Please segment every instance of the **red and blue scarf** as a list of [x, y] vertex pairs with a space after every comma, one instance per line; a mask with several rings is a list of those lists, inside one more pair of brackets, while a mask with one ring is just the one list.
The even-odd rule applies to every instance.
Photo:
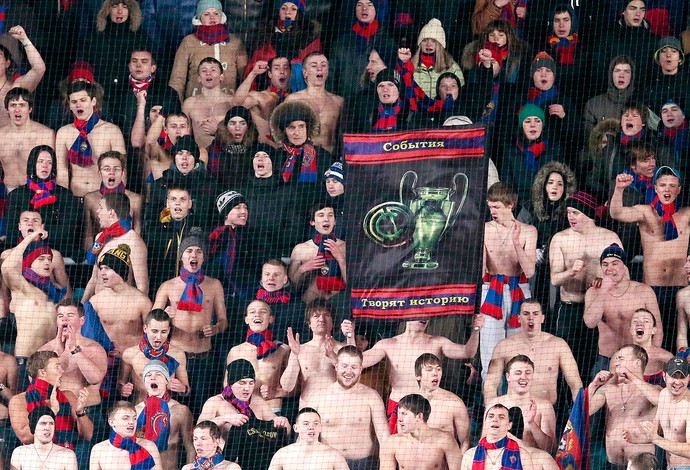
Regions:
[[316, 232], [312, 240], [314, 244], [318, 247], [318, 255], [322, 256], [325, 260], [325, 265], [319, 271], [316, 278], [316, 282], [317, 288], [321, 291], [341, 291], [345, 289], [345, 282], [342, 280], [340, 266], [331, 253], [326, 247], [324, 241], [331, 240], [335, 242], [338, 240], [333, 234], [325, 235]]
[[167, 391], [162, 398], [150, 396], [144, 399], [144, 407], [137, 420], [137, 435], [155, 443], [160, 452], [168, 450], [168, 441], [171, 425], [170, 421], [171, 417], [168, 403], [170, 399], [170, 395]]
[[82, 167], [87, 167], [95, 164], [92, 153], [92, 148], [88, 139], [88, 134], [92, 131], [99, 121], [99, 117], [95, 111], [87, 121], [76, 119], [74, 119], [73, 124], [79, 133], [67, 154], [68, 160], [73, 164]]
[[378, 32], [379, 28], [379, 23], [377, 19], [375, 19], [370, 23], [365, 23], [358, 21], [352, 26], [352, 30], [362, 41], [364, 45], [367, 45], [373, 36]]
[[249, 417], [255, 416], [250, 406], [250, 402], [242, 401], [235, 397], [232, 391], [232, 386], [226, 386], [221, 393], [222, 398], [226, 401], [230, 403], [242, 414]]
[[292, 176], [293, 171], [299, 159], [301, 162], [301, 168], [297, 180], [297, 184], [306, 183], [316, 183], [318, 179], [317, 152], [314, 146], [308, 142], [300, 146], [294, 146], [287, 144], [283, 144], [284, 150], [289, 154], [283, 166], [281, 173], [283, 182], [288, 183]]
[[524, 165], [530, 173], [536, 173], [540, 167], [539, 160], [540, 155], [546, 150], [546, 144], [541, 137], [536, 140], [532, 141], [522, 138], [517, 141], [517, 146], [523, 156], [523, 161]]
[[146, 334], [144, 334], [139, 344], [139, 348], [146, 358], [150, 360], [158, 360], [166, 364], [170, 376], [173, 376], [180, 363], [173, 357], [168, 354], [170, 343], [169, 339], [166, 340], [160, 348], [153, 348], [150, 343]]
[[55, 304], [59, 303], [65, 295], [67, 291], [67, 287], [60, 288], [54, 284], [49, 276], [41, 276], [29, 267], [27, 267], [22, 269], [22, 276], [31, 284], [45, 293], [50, 301]]
[[[210, 251], [212, 256], [219, 254], [225, 275], [229, 278], [232, 274], [235, 259], [239, 242], [239, 234], [229, 226], [225, 225], [216, 229], [209, 235], [210, 245]], [[224, 253], [220, 254], [223, 249]]]
[[278, 88], [271, 84], [267, 89], [271, 94], [278, 98], [278, 104], [282, 103], [288, 95], [289, 93], [285, 90], [278, 89]]
[[575, 62], [575, 55], [576, 47], [579, 41], [578, 33], [573, 34], [565, 37], [559, 37], [555, 35], [551, 35], [548, 39], [548, 43], [554, 52], [557, 64], [562, 65], [573, 65]]
[[378, 119], [373, 125], [373, 129], [381, 131], [397, 129], [398, 125], [397, 118], [402, 110], [402, 101], [398, 99], [394, 106], [384, 105], [379, 102], [378, 111]]
[[202, 312], [203, 292], [200, 287], [205, 278], [205, 273], [203, 269], [193, 273], [182, 267], [180, 269], [180, 278], [185, 284], [185, 288], [180, 299], [177, 304], [177, 309], [185, 311]]
[[480, 308], [480, 313], [485, 314], [497, 319], [503, 319], [503, 300], [504, 286], [508, 285], [512, 299], [509, 326], [510, 328], [520, 327], [519, 318], [520, 307], [525, 299], [524, 293], [519, 283], [526, 283], [527, 279], [524, 273], [519, 276], [508, 276], [500, 274], [489, 275], [488, 273], [483, 277], [483, 282], [489, 282], [489, 286], [487, 295]]
[[486, 454], [487, 450], [492, 450], [504, 448], [505, 449], [502, 455], [501, 466], [501, 470], [510, 470], [523, 469], [520, 456], [520, 449], [517, 442], [506, 437], [494, 443], [489, 443], [485, 437], [480, 440], [478, 445], [475, 450], [472, 466], [470, 470], [484, 470], [486, 462]]
[[632, 170], [629, 168], [624, 171], [624, 173], [633, 176], [633, 181], [630, 186], [640, 193], [645, 194], [645, 204], [651, 204], [656, 196], [653, 185], [653, 181], [651, 177], [647, 177], [639, 175]]
[[[72, 415], [72, 407], [66, 395], [60, 390], [56, 389], [56, 397], [59, 404], [59, 408], [55, 418], [55, 433], [53, 438], [53, 442], [58, 445], [73, 450], [78, 437], [74, 419]], [[27, 412], [31, 413], [36, 407], [43, 406], [51, 407], [49, 403], [54, 387], [47, 382], [41, 379], [35, 379], [26, 390], [25, 398], [27, 405]]]
[[56, 182], [54, 178], [43, 182], [34, 182], [31, 178], [27, 178], [27, 187], [32, 191], [33, 195], [30, 201], [31, 206], [35, 209], [39, 209], [41, 207], [55, 203], [57, 200], [56, 196], [51, 193], [56, 188]]
[[195, 456], [194, 465], [194, 470], [208, 470], [213, 468], [217, 465], [224, 461], [224, 457], [220, 449], [221, 448], [217, 448], [215, 454], [209, 458], [206, 458], [198, 456], [199, 455]]
[[229, 32], [224, 24], [218, 24], [214, 25], [201, 25], [197, 26], [193, 35], [203, 43], [209, 45], [214, 45], [219, 43], [228, 42], [229, 36]]
[[533, 86], [530, 86], [528, 92], [528, 103], [534, 104], [538, 106], [543, 109], [549, 105], [555, 102], [559, 95], [557, 88], [553, 85], [549, 90], [543, 91]]
[[257, 349], [256, 353], [257, 359], [261, 359], [265, 358], [278, 349], [281, 346], [272, 341], [273, 335], [271, 331], [267, 330], [259, 332], [255, 332], [250, 329], [247, 333], [246, 340], [250, 344], [254, 345]]
[[125, 193], [125, 185], [122, 181], [116, 188], [110, 189], [108, 189], [103, 182], [102, 182], [99, 190], [101, 195], [103, 195], [113, 193]]
[[[690, 146], [690, 137], [687, 120], [684, 119], [682, 124], [678, 127], [674, 128], [667, 128], [662, 125], [661, 128], [661, 133], [665, 141], [670, 143], [676, 153], [687, 150]], [[678, 160], [676, 156], [676, 165], [683, 163]]]
[[276, 291], [270, 292], [261, 286], [257, 291], [255, 299], [261, 300], [271, 305], [282, 304], [286, 304], [290, 302], [291, 296], [291, 291], [287, 288], [283, 288]]
[[116, 238], [124, 235], [131, 230], [131, 218], [122, 219], [107, 228], [100, 233], [90, 249], [86, 253], [86, 260], [88, 265], [95, 265], [97, 261], [98, 257], [106, 243], [114, 238]]
[[631, 136], [626, 135], [622, 131], [620, 134], [620, 142], [622, 146], [624, 146], [633, 141], [638, 141], [645, 137], [645, 129], [642, 129], [642, 130], [635, 134]]
[[109, 442], [116, 448], [128, 451], [131, 470], [151, 470], [155, 465], [155, 461], [149, 452], [142, 446], [136, 443], [136, 437], [129, 438], [125, 438], [118, 434], [113, 430], [110, 431]]
[[678, 232], [675, 220], [674, 221], [673, 215], [677, 212], [678, 206], [677, 200], [670, 204], [662, 204], [657, 194], [650, 205], [654, 211], [661, 217], [664, 224], [664, 237], [666, 241], [674, 240], [678, 238]]

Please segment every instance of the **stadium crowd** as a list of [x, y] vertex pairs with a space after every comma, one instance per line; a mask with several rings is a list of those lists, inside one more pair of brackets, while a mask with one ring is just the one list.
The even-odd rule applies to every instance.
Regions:
[[[682, 187], [690, 169], [690, 131], [684, 110], [690, 105], [688, 3], [682, 0], [444, 0], [302, 0], [266, 2], [246, 0], [12, 0], [0, 2], [0, 136], [0, 242], [0, 469], [71, 469], [548, 469], [565, 468], [573, 457], [571, 408], [583, 405], [590, 429], [578, 438], [596, 469], [690, 469], [690, 374], [688, 336], [690, 317], [690, 194]], [[347, 174], [342, 135], [444, 128], [485, 127], [487, 173], [481, 297], [476, 314], [409, 321], [351, 319], [348, 295], [347, 240], [358, 224], [345, 210]], [[473, 182], [472, 192], [483, 192], [485, 182]]]

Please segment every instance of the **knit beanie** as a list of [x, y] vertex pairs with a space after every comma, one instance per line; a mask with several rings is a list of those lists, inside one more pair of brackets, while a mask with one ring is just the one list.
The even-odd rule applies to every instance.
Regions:
[[255, 371], [251, 363], [244, 359], [237, 359], [226, 366], [227, 376], [227, 384], [230, 386], [239, 381], [246, 378], [255, 379]]
[[326, 179], [334, 179], [344, 185], [344, 175], [342, 162], [337, 161], [332, 164], [328, 170], [326, 171], [324, 175]]
[[131, 248], [125, 244], [120, 244], [115, 248], [109, 250], [100, 257], [98, 263], [99, 269], [103, 264], [116, 272], [125, 281], [129, 278], [129, 273], [131, 268], [130, 259]]
[[659, 56], [662, 49], [669, 47], [675, 49], [679, 52], [680, 56], [680, 60], [679, 65], [683, 65], [685, 57], [683, 49], [681, 43], [677, 38], [669, 36], [661, 38], [658, 43], [657, 48], [654, 54], [654, 62], [659, 65]]
[[28, 416], [29, 422], [29, 428], [31, 433], [35, 434], [36, 427], [40, 418], [47, 415], [53, 418], [54, 422], [56, 418], [55, 414], [52, 409], [46, 406], [38, 406], [31, 411]]
[[93, 84], [95, 80], [94, 77], [93, 66], [89, 62], [83, 61], [77, 61], [72, 64], [67, 79], [68, 83], [72, 83], [80, 79], [86, 80], [89, 83]]
[[589, 218], [594, 219], [596, 215], [596, 211], [597, 203], [596, 198], [587, 193], [580, 191], [576, 191], [573, 195], [566, 203], [566, 206], [573, 208], [581, 212]]
[[228, 110], [223, 121], [225, 126], [227, 127], [229, 121], [234, 117], [240, 117], [246, 121], [248, 125], [252, 123], [251, 115], [248, 109], [242, 106], [234, 106]]
[[38, 240], [29, 244], [25, 250], [23, 255], [22, 266], [22, 270], [26, 269], [31, 267], [32, 263], [39, 257], [43, 255], [48, 255], [52, 256], [52, 251], [45, 240]]
[[201, 237], [199, 232], [198, 234], [193, 232], [193, 234], [189, 235], [182, 240], [179, 247], [179, 257], [181, 258], [186, 249], [190, 247], [199, 247], [203, 254], [205, 259], [209, 252], [207, 243], [204, 238]]
[[216, 207], [223, 220], [224, 220], [233, 208], [242, 203], [246, 204], [247, 202], [245, 198], [242, 194], [238, 192], [233, 190], [229, 190], [219, 195], [216, 200]]
[[545, 67], [551, 70], [555, 75], [556, 71], [556, 64], [553, 58], [546, 52], [542, 51], [537, 54], [534, 59], [531, 65], [530, 70], [530, 76], [533, 76], [536, 71], [541, 67]]
[[538, 106], [532, 103], [528, 103], [523, 106], [519, 113], [518, 119], [520, 126], [529, 117], [537, 117], [543, 121], [544, 123], [545, 119], [545, 114], [543, 110]]
[[305, 0], [277, 0], [276, 3], [276, 7], [279, 11], [283, 4], [288, 3], [292, 3], [296, 5], [300, 14], [304, 14], [306, 6], [306, 4]]
[[164, 375], [164, 376], [169, 383], [170, 379], [170, 373], [168, 367], [162, 361], [158, 360], [151, 360], [144, 366], [142, 377], [144, 378], [151, 372], [159, 372]]
[[609, 246], [603, 250], [600, 256], [600, 263], [604, 261], [604, 259], [609, 258], [616, 258], [620, 260], [625, 264], [627, 264], [627, 254], [618, 244], [614, 243]]
[[441, 21], [433, 17], [427, 24], [423, 26], [420, 32], [418, 38], [417, 43], [418, 47], [424, 39], [433, 39], [437, 41], [445, 50], [446, 46], [446, 35], [442, 25]]
[[199, 0], [196, 10], [196, 14], [192, 19], [192, 24], [196, 26], [201, 25], [201, 17], [204, 12], [210, 8], [214, 8], [218, 10], [221, 14], [221, 24], [225, 24], [227, 21], [227, 17], [219, 0]]
[[194, 156], [196, 163], [200, 157], [199, 148], [194, 139], [191, 135], [185, 135], [178, 138], [175, 144], [171, 147], [170, 154], [174, 160], [175, 156], [180, 152], [184, 150], [188, 150], [190, 154]]

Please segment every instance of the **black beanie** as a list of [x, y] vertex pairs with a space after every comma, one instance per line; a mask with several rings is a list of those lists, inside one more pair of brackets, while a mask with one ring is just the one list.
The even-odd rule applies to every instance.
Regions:
[[191, 135], [185, 135], [178, 138], [175, 144], [171, 147], [170, 154], [174, 160], [175, 156], [180, 152], [184, 150], [188, 150], [190, 154], [194, 156], [196, 162], [198, 162], [200, 155], [199, 148], [194, 139]]
[[227, 376], [227, 382], [230, 387], [235, 383], [243, 379], [249, 378], [250, 379], [255, 379], [255, 372], [254, 368], [250, 362], [244, 359], [237, 359], [226, 366]]
[[35, 434], [35, 430], [38, 423], [41, 417], [46, 415], [51, 416], [55, 421], [56, 417], [52, 409], [46, 406], [38, 406], [31, 411], [28, 416], [29, 420], [29, 427], [31, 434]]
[[123, 280], [127, 281], [131, 267], [130, 258], [131, 248], [125, 244], [119, 244], [117, 247], [107, 251], [99, 259], [98, 266], [105, 265], [117, 273]]

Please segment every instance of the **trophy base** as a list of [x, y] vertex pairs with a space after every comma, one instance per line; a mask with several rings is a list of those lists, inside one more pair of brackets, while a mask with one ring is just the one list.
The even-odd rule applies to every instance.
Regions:
[[433, 270], [438, 268], [439, 263], [434, 261], [425, 262], [421, 262], [407, 261], [402, 264], [403, 267], [408, 269], [425, 270]]

